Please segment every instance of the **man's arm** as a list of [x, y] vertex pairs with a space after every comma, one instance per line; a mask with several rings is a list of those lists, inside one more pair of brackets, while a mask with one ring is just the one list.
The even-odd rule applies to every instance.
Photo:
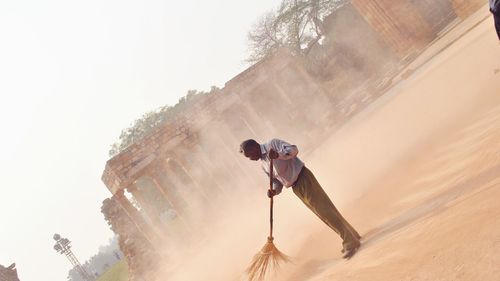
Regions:
[[278, 139], [273, 139], [270, 144], [271, 144], [271, 149], [277, 152], [279, 154], [278, 155], [277, 159], [284, 160], [288, 160], [293, 158], [297, 156], [298, 152], [298, 149], [296, 145], [292, 145], [282, 140]]

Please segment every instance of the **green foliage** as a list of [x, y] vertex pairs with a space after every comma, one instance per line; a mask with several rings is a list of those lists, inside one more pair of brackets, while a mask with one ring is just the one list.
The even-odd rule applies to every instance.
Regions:
[[250, 53], [248, 60], [250, 62], [256, 62], [272, 54], [279, 49], [286, 48], [296, 55], [307, 55], [310, 48], [319, 42], [324, 35], [323, 19], [344, 3], [346, 0], [282, 0], [278, 9], [269, 11], [262, 17], [248, 34]]
[[96, 281], [127, 281], [128, 279], [128, 268], [127, 264], [125, 260], [121, 260], [121, 261], [117, 263], [113, 266], [107, 271], [99, 277]]
[[163, 106], [155, 110], [146, 113], [132, 123], [131, 126], [123, 130], [122, 131], [119, 137], [119, 141], [113, 144], [109, 152], [109, 156], [112, 157], [118, 154], [132, 144], [140, 140], [147, 135], [168, 122], [172, 122], [180, 112], [186, 109], [204, 95], [210, 94], [220, 90], [219, 88], [212, 86], [211, 90], [208, 92], [193, 90], [189, 90], [186, 96], [182, 97], [175, 106]]

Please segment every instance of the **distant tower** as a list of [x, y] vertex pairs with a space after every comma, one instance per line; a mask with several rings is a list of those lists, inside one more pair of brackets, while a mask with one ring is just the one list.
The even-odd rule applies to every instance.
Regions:
[[71, 250], [70, 240], [66, 238], [62, 238], [59, 234], [54, 234], [53, 238], [57, 242], [54, 246], [54, 250], [55, 250], [61, 254], [64, 254], [71, 263], [76, 270], [78, 271], [85, 281], [92, 281], [94, 280], [90, 275], [84, 268]]

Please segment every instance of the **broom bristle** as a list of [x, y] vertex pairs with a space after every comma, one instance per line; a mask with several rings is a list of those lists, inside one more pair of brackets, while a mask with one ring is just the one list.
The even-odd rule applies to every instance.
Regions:
[[249, 281], [259, 281], [263, 280], [269, 268], [272, 267], [276, 270], [280, 265], [281, 263], [290, 261], [290, 257], [289, 257], [278, 250], [275, 246], [272, 238], [268, 238], [267, 243], [263, 247], [260, 252], [255, 255], [250, 265], [247, 269], [247, 273], [249, 277]]

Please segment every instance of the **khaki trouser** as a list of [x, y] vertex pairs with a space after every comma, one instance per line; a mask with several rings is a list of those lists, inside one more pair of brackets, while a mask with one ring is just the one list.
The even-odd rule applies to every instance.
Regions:
[[359, 235], [356, 231], [342, 216], [318, 182], [311, 171], [304, 166], [292, 188], [294, 192], [310, 210], [314, 212], [317, 216], [340, 236], [343, 240], [343, 248], [346, 250], [359, 246]]

